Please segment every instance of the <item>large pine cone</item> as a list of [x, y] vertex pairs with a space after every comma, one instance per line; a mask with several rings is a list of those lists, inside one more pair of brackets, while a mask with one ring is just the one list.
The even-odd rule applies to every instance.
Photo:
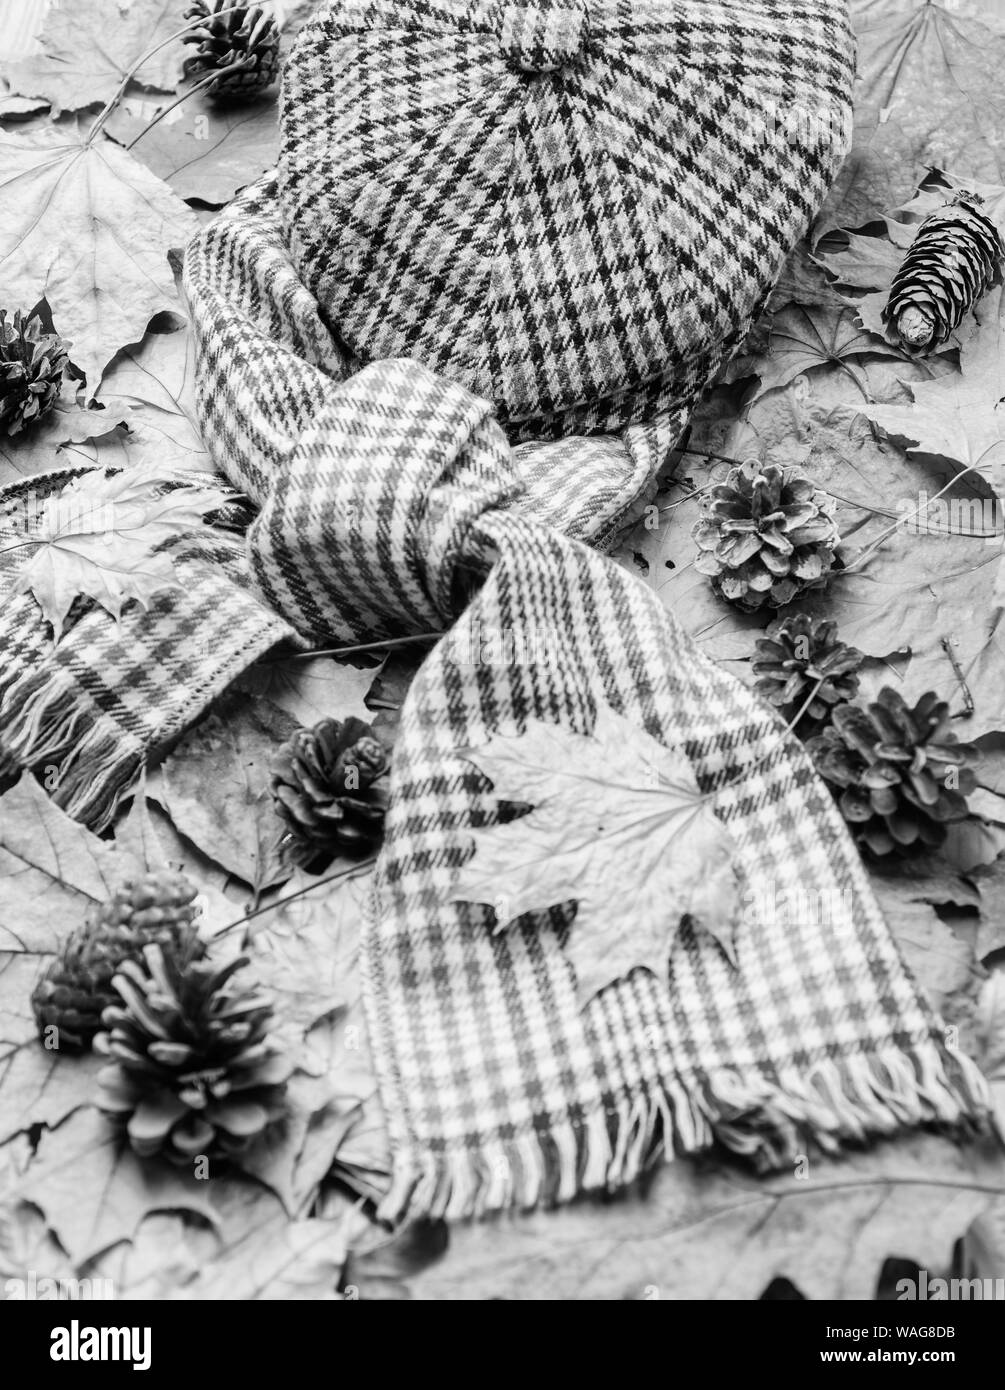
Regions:
[[44, 334], [41, 318], [37, 314], [28, 321], [18, 310], [9, 321], [6, 311], [0, 311], [0, 432], [12, 436], [35, 423], [48, 413], [60, 393], [63, 375], [67, 362], [66, 344], [56, 334]]
[[132, 1149], [143, 1158], [160, 1154], [177, 1163], [188, 1163], [196, 1156], [226, 1158], [244, 1151], [282, 1114], [285, 1083], [293, 1067], [267, 1042], [273, 1007], [268, 1000], [231, 982], [236, 972], [248, 963], [241, 957], [220, 968], [197, 955], [189, 937], [170, 947], [146, 946], [141, 960], [126, 961], [114, 981], [119, 1001], [104, 1011], [104, 1031], [95, 1038], [94, 1048], [113, 1059], [98, 1077], [100, 1108], [124, 1126]]
[[[275, 20], [258, 5], [235, 8], [228, 0], [197, 0], [185, 13], [185, 19], [205, 21], [182, 37], [184, 42], [197, 45], [196, 51], [185, 63], [186, 76], [200, 78], [217, 71], [221, 76], [208, 87], [208, 95], [219, 100], [257, 95], [278, 79], [280, 62], [280, 32]], [[223, 72], [229, 68], [235, 68], [234, 72]]]
[[834, 500], [794, 469], [750, 463], [732, 469], [725, 482], [712, 488], [702, 501], [702, 514], [692, 531], [700, 552], [694, 567], [712, 578], [715, 589], [724, 598], [751, 612], [765, 606], [782, 607], [807, 589], [821, 587], [830, 571], [840, 537], [833, 514]]
[[754, 688], [761, 697], [778, 708], [785, 719], [790, 722], [803, 710], [797, 724], [801, 735], [827, 721], [834, 706], [854, 700], [859, 684], [857, 673], [864, 659], [862, 652], [837, 640], [837, 623], [799, 614], [773, 621], [756, 644], [751, 666], [758, 678]]
[[311, 729], [299, 729], [278, 751], [271, 770], [271, 787], [277, 812], [287, 826], [288, 840], [294, 859], [308, 866], [339, 851], [363, 855], [380, 842], [388, 801], [389, 757], [368, 724], [354, 717], [343, 721], [325, 719]]
[[[147, 874], [139, 880], [124, 882], [111, 899], [99, 907], [78, 930], [72, 933], [33, 991], [31, 1002], [41, 1038], [46, 1045], [67, 1051], [85, 1051], [101, 1028], [102, 1011], [119, 1000], [111, 981], [126, 960], [137, 959], [147, 944], [173, 945], [189, 931], [199, 911], [194, 902], [197, 890], [185, 876], [167, 870]], [[205, 949], [194, 935], [191, 950], [198, 956]]]
[[929, 691], [911, 710], [898, 693], [886, 687], [875, 702], [865, 707], [849, 704], [834, 709], [831, 726], [806, 744], [822, 776], [838, 793], [838, 804], [857, 841], [877, 857], [914, 854], [933, 849], [944, 841], [948, 824], [968, 816], [966, 797], [976, 784], [973, 772], [966, 765], [971, 749], [950, 732], [948, 704]]
[[1000, 280], [1005, 247], [997, 227], [978, 209], [983, 200], [976, 195], [963, 193], [924, 220], [894, 279], [881, 317], [908, 352], [924, 355], [945, 342], [990, 286]]

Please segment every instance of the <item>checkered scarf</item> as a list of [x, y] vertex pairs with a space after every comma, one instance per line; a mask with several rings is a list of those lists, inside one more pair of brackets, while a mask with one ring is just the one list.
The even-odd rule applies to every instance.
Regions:
[[[243, 195], [189, 247], [185, 279], [199, 353], [199, 409], [205, 440], [222, 473], [250, 499], [256, 517], [244, 536], [205, 526], [171, 543], [185, 585], [115, 623], [85, 603], [55, 649], [29, 596], [7, 602], [0, 623], [0, 744], [8, 767], [53, 765], [56, 800], [89, 824], [106, 825], [148, 753], [186, 726], [243, 666], [281, 639], [344, 641], [450, 629], [417, 673], [403, 709], [386, 831], [363, 948], [366, 1009], [394, 1158], [383, 1215], [465, 1215], [628, 1182], [656, 1153], [693, 1152], [717, 1139], [763, 1166], [930, 1120], [960, 1126], [984, 1115], [987, 1091], [974, 1065], [951, 1048], [899, 959], [840, 818], [800, 747], [753, 695], [706, 659], [646, 587], [601, 553], [668, 455], [697, 393], [737, 344], [832, 177], [841, 149], [813, 128], [750, 153], [756, 115], [785, 99], [845, 111], [851, 67], [842, 5], [832, 2], [510, 4], [349, 1], [327, 6], [302, 35], [286, 78], [281, 168]], [[491, 908], [450, 901], [455, 872], [473, 851], [472, 832], [501, 818], [491, 785], [463, 755], [502, 728], [540, 719], [586, 735], [606, 708], [685, 756], [733, 837], [747, 898], [733, 970], [714, 942], [683, 925], [670, 954], [670, 987], [639, 967], [579, 1008], [564, 942], [576, 928], [574, 903], [523, 917], [500, 933]], [[502, 659], [486, 658], [482, 635], [497, 636]], [[673, 233], [672, 252], [655, 234], [661, 217]]]

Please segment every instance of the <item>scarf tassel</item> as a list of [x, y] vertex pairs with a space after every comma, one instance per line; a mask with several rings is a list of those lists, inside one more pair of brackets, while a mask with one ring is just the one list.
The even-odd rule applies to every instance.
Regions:
[[772, 1082], [756, 1069], [677, 1078], [660, 1091], [621, 1105], [609, 1118], [599, 1111], [579, 1126], [553, 1124], [547, 1137], [535, 1135], [455, 1153], [397, 1157], [391, 1187], [380, 1205], [379, 1218], [395, 1224], [418, 1216], [462, 1220], [511, 1207], [527, 1210], [566, 1201], [578, 1191], [613, 1190], [635, 1180], [662, 1155], [668, 1160], [706, 1150], [713, 1139], [765, 1172], [794, 1168], [810, 1148], [835, 1156], [844, 1145], [923, 1124], [937, 1125], [952, 1133], [971, 1133], [982, 1126], [971, 1117], [990, 1113], [990, 1096], [986, 1080], [971, 1060], [928, 1037], [909, 1055], [892, 1048], [884, 1052], [825, 1059], [806, 1071], [790, 1068]]
[[20, 769], [29, 769], [39, 775], [52, 800], [73, 818], [100, 832], [110, 821], [120, 798], [135, 784], [145, 761], [140, 742], [81, 706], [78, 691], [36, 671], [10, 685], [0, 702], [0, 775], [12, 776]]

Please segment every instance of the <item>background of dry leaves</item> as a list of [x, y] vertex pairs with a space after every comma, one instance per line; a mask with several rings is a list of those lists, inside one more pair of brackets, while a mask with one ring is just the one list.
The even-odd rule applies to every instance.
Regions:
[[[264, 775], [271, 749], [295, 727], [328, 715], [376, 717], [391, 726], [414, 664], [396, 653], [379, 670], [375, 659], [261, 664], [169, 754], [110, 838], [99, 839], [65, 817], [27, 777], [0, 796], [0, 1277], [110, 1277], [121, 1298], [642, 1298], [873, 1297], [913, 1260], [933, 1273], [1005, 1271], [1005, 1163], [995, 1141], [965, 1148], [921, 1135], [764, 1181], [715, 1158], [658, 1169], [638, 1192], [452, 1230], [428, 1222], [394, 1237], [372, 1221], [372, 1205], [386, 1179], [386, 1145], [360, 1016], [355, 956], [366, 871], [321, 884], [283, 867]], [[810, 606], [837, 619], [842, 637], [867, 652], [866, 694], [892, 681], [911, 699], [933, 687], [951, 699], [961, 737], [980, 740], [981, 757], [973, 820], [954, 829], [943, 859], [875, 878], [886, 914], [918, 978], [1005, 1095], [1005, 860], [1005, 638], [1002, 522], [996, 510], [991, 534], [912, 534], [894, 527], [900, 501], [916, 507], [972, 464], [953, 494], [991, 501], [1005, 494], [1001, 291], [988, 298], [948, 352], [919, 364], [878, 336], [878, 308], [917, 218], [942, 200], [931, 171], [983, 188], [1001, 225], [1005, 220], [1005, 17], [997, 0], [851, 0], [860, 45], [855, 149], [809, 241], [796, 252], [745, 352], [699, 410], [690, 438], [657, 498], [659, 524], [641, 522], [617, 554], [690, 628], [704, 648], [746, 680], [757, 620], [732, 612], [693, 569], [694, 493], [746, 456], [800, 464], [839, 499], [846, 569]], [[221, 113], [197, 96], [127, 148], [178, 89], [182, 49], [175, 43], [135, 74], [127, 93], [88, 142], [88, 132], [143, 48], [178, 27], [181, 0], [0, 0], [0, 29], [12, 59], [0, 67], [0, 279], [6, 306], [29, 308], [43, 293], [86, 383], [67, 382], [58, 409], [30, 436], [0, 441], [0, 485], [68, 462], [209, 466], [192, 418], [190, 341], [176, 287], [177, 250], [200, 222], [275, 161], [275, 100]], [[205, 917], [227, 951], [246, 937], [257, 975], [275, 991], [282, 1040], [298, 1057], [287, 1124], [234, 1175], [202, 1181], [120, 1151], [88, 1099], [97, 1060], [60, 1058], [38, 1047], [28, 1003], [32, 983], [62, 936], [128, 872], [168, 861], [182, 865], [202, 889]], [[313, 7], [311, 0], [273, 0], [287, 44]], [[55, 242], [78, 246], [80, 256], [45, 254]]]

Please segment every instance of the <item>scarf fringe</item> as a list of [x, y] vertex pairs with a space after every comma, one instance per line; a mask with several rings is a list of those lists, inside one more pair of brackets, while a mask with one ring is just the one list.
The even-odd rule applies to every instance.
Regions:
[[145, 762], [141, 745], [81, 707], [75, 689], [60, 688], [52, 678], [33, 673], [8, 687], [0, 704], [0, 774], [11, 775], [19, 769], [41, 770], [52, 801], [73, 818], [86, 824], [98, 832], [110, 822], [120, 799], [132, 788]]
[[391, 1186], [380, 1205], [379, 1218], [394, 1224], [419, 1217], [453, 1220], [479, 1217], [511, 1206], [526, 1210], [568, 1201], [579, 1191], [613, 1190], [633, 1181], [662, 1154], [667, 1162], [708, 1148], [715, 1140], [765, 1173], [795, 1164], [810, 1146], [829, 1154], [924, 1123], [962, 1134], [983, 1128], [990, 1112], [990, 1094], [985, 1078], [972, 1060], [929, 1037], [910, 1054], [897, 1051], [824, 1060], [807, 1072], [788, 1068], [771, 1081], [758, 1072], [723, 1071], [713, 1077], [695, 1075], [692, 1085], [675, 1076], [658, 1094], [625, 1101], [611, 1117], [598, 1112], [579, 1127], [554, 1125], [546, 1138], [526, 1135], [507, 1143], [483, 1146], [478, 1152], [396, 1157]]

